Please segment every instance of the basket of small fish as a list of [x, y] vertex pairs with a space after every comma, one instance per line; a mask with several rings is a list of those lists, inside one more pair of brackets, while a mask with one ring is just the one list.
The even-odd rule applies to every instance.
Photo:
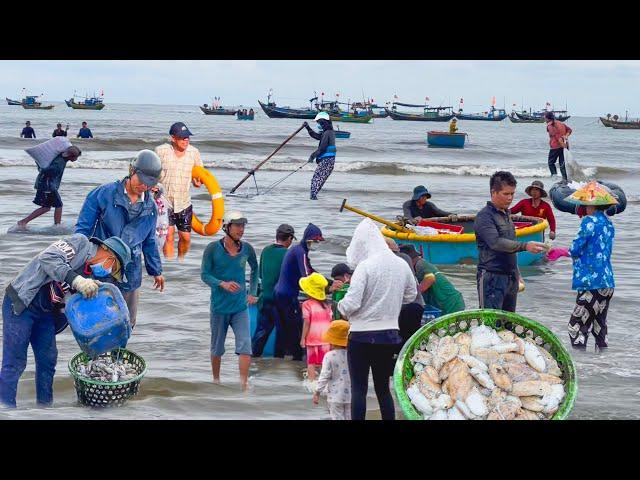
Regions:
[[83, 352], [76, 354], [69, 362], [69, 370], [73, 378], [78, 398], [83, 405], [94, 407], [100, 407], [121, 406], [130, 398], [137, 394], [140, 382], [146, 372], [146, 364], [143, 358], [135, 353], [123, 348], [119, 348], [101, 355], [93, 360]]
[[482, 309], [458, 312], [441, 317], [419, 329], [404, 345], [398, 357], [394, 372], [394, 389], [404, 415], [408, 420], [537, 420], [548, 419], [561, 420], [567, 418], [573, 406], [577, 392], [576, 368], [570, 355], [561, 342], [551, 331], [539, 323], [514, 313], [499, 310]]

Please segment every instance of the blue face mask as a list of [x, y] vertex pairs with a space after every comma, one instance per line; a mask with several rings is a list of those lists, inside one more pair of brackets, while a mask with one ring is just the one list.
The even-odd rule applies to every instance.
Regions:
[[324, 129], [323, 128], [321, 124], [319, 124], [318, 123], [317, 128], [320, 133], [323, 132]]
[[107, 270], [104, 266], [104, 262], [102, 262], [98, 264], [94, 264], [90, 265], [90, 267], [92, 271], [93, 276], [97, 278], [104, 278], [108, 277], [111, 273], [112, 271], [112, 267], [108, 268]]

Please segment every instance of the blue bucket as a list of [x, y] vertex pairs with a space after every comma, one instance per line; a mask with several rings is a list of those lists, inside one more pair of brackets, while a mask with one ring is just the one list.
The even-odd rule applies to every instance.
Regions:
[[128, 308], [123, 296], [117, 287], [112, 284], [105, 283], [100, 286], [97, 296], [90, 299], [85, 299], [78, 293], [72, 295], [66, 304], [65, 311], [71, 329], [77, 342], [84, 353], [93, 358], [117, 348], [124, 348], [131, 334], [131, 328]]

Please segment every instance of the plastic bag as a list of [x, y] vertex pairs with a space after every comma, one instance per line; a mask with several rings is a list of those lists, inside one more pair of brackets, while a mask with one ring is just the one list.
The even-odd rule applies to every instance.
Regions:
[[54, 158], [72, 146], [70, 140], [66, 137], [62, 136], [58, 136], [40, 144], [24, 150], [36, 161], [39, 168], [42, 169], [47, 168], [51, 163]]

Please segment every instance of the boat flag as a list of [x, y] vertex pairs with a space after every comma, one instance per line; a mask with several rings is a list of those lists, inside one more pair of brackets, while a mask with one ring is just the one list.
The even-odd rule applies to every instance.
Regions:
[[492, 106], [496, 107], [495, 106], [496, 102], [496, 99], [494, 95], [492, 98]]

